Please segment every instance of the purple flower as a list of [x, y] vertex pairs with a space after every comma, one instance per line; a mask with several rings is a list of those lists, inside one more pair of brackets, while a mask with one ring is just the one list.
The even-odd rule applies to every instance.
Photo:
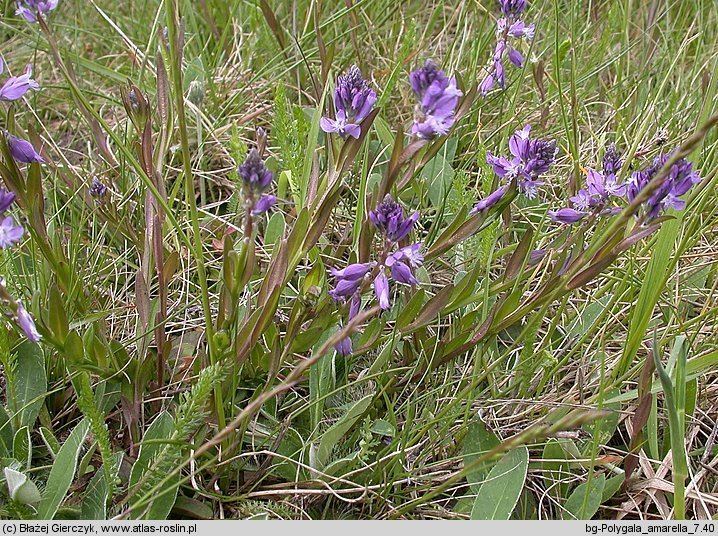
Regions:
[[[351, 338], [350, 337], [346, 337], [341, 340], [335, 345], [335, 349], [340, 356], [347, 356], [351, 354], [353, 350]], [[359, 293], [355, 293], [351, 298], [349, 314], [349, 321], [351, 321], [359, 312], [361, 304], [361, 297]]]
[[584, 218], [587, 214], [586, 212], [578, 211], [574, 209], [570, 208], [562, 208], [557, 211], [548, 211], [549, 216], [553, 221], [565, 224], [572, 224], [577, 222]]
[[508, 185], [504, 185], [499, 188], [490, 194], [486, 197], [480, 200], [475, 207], [471, 210], [471, 214], [474, 214], [485, 211], [497, 204], [505, 195], [508, 190]]
[[576, 195], [572, 196], [570, 200], [576, 209], [584, 211], [604, 204], [608, 201], [610, 197], [621, 197], [625, 196], [627, 185], [618, 183], [617, 177], [613, 174], [607, 175], [592, 169], [588, 169], [587, 176], [587, 188], [579, 190]]
[[623, 164], [620, 153], [619, 153], [615, 144], [611, 143], [604, 154], [602, 166], [603, 168], [603, 173], [608, 176], [613, 175], [615, 176], [620, 170]]
[[508, 57], [512, 64], [513, 64], [517, 67], [523, 67], [524, 59], [523, 55], [516, 49], [510, 48], [508, 52]]
[[619, 184], [615, 174], [604, 174], [589, 168], [587, 175], [587, 185], [589, 194], [597, 197], [602, 200], [606, 200], [609, 196], [617, 197], [621, 197], [625, 196], [627, 188], [625, 184]]
[[[28, 91], [39, 89], [39, 85], [35, 80], [31, 78], [32, 74], [32, 68], [29, 64], [22, 75], [9, 77], [0, 87], [0, 101], [13, 101], [22, 98]], [[3, 64], [0, 58], [0, 75], [3, 71]]]
[[487, 95], [491, 91], [492, 91], [495, 85], [496, 81], [493, 74], [488, 74], [484, 79], [480, 85], [479, 89], [482, 95]]
[[18, 301], [18, 306], [16, 314], [16, 321], [29, 340], [33, 342], [38, 342], [41, 340], [41, 336], [37, 330], [33, 319], [23, 306], [21, 302]]
[[248, 154], [244, 163], [238, 167], [238, 174], [248, 188], [258, 191], [263, 191], [269, 187], [275, 175], [268, 170], [264, 162], [260, 156], [257, 150], [253, 148]]
[[554, 161], [557, 151], [556, 142], [540, 139], [532, 139], [530, 135], [531, 125], [527, 125], [522, 129], [515, 132], [509, 140], [509, 149], [512, 155], [511, 159], [504, 157], [497, 157], [488, 152], [487, 161], [499, 177], [509, 180], [516, 178], [519, 190], [530, 198], [535, 198], [538, 186], [544, 184], [539, 179], [550, 167]]
[[335, 344], [334, 348], [338, 355], [345, 357], [351, 355], [353, 349], [352, 342], [350, 337], [345, 337]]
[[540, 248], [530, 251], [528, 263], [530, 266], [538, 264], [546, 255], [547, 251], [548, 250]]
[[91, 196], [99, 199], [105, 196], [107, 192], [107, 186], [102, 183], [97, 177], [93, 177], [91, 185], [89, 189], [89, 192]]
[[43, 163], [44, 161], [41, 155], [37, 152], [29, 141], [16, 137], [10, 134], [6, 134], [10, 152], [11, 154], [16, 161], [23, 163]]
[[[424, 258], [421, 252], [421, 243], [416, 243], [409, 246], [399, 248], [387, 256], [384, 262], [379, 267], [372, 284], [379, 306], [385, 310], [390, 308], [390, 283], [387, 270], [395, 283], [415, 286], [419, 283], [414, 274], [414, 270], [422, 266]], [[330, 296], [337, 301], [343, 302], [351, 297], [350, 320], [358, 313], [361, 297], [361, 287], [372, 270], [376, 267], [376, 262], [352, 264], [341, 270], [331, 269], [330, 273], [335, 279], [335, 287], [329, 291]], [[343, 346], [337, 349], [340, 353], [348, 349], [344, 340], [339, 343]]]
[[376, 263], [357, 263], [352, 264], [341, 270], [331, 269], [330, 272], [335, 279], [335, 287], [329, 293], [335, 300], [339, 300], [350, 297], [358, 290], [362, 283], [364, 278], [374, 267]]
[[619, 183], [616, 174], [622, 166], [621, 158], [614, 144], [611, 144], [604, 155], [603, 162], [603, 172], [592, 169], [587, 170], [586, 188], [579, 190], [576, 195], [570, 197], [571, 205], [578, 211], [586, 212], [590, 209], [599, 208], [597, 212], [603, 215], [613, 214], [613, 208], [605, 208], [606, 203], [613, 197], [625, 197], [628, 185]]
[[498, 21], [499, 29], [506, 32], [508, 36], [515, 38], [524, 38], [529, 40], [533, 39], [535, 32], [535, 25], [533, 24], [526, 25], [523, 21], [519, 20], [512, 22], [502, 19]]
[[24, 234], [24, 230], [22, 226], [16, 225], [12, 217], [6, 216], [0, 223], [0, 248], [5, 249], [11, 247], [19, 242]]
[[394, 242], [398, 242], [407, 236], [411, 231], [419, 216], [419, 212], [414, 212], [410, 217], [405, 218], [403, 209], [388, 193], [384, 199], [377, 207], [377, 208], [369, 213], [369, 219], [388, 239]]
[[[644, 204], [647, 221], [655, 218], [668, 208], [679, 210], [685, 209], [685, 200], [680, 198], [702, 179], [692, 168], [692, 163], [684, 159], [680, 159], [672, 165], [667, 176], [659, 187]], [[642, 189], [653, 179], [669, 160], [671, 154], [662, 154], [655, 158], [652, 164], [643, 170], [634, 172], [629, 180], [628, 189], [628, 198], [632, 202]]]
[[344, 138], [348, 136], [358, 139], [361, 132], [360, 124], [371, 111], [377, 99], [376, 92], [371, 89], [357, 66], [353, 65], [345, 74], [338, 77], [334, 94], [334, 102], [336, 113], [335, 120], [324, 116], [319, 123], [325, 133], [337, 133]]
[[277, 197], [273, 195], [267, 194], [262, 194], [259, 199], [255, 204], [251, 212], [254, 215], [260, 215], [268, 211], [271, 207], [275, 205], [277, 201]]
[[524, 56], [510, 42], [510, 38], [518, 39], [523, 38], [530, 40], [534, 37], [534, 24], [528, 25], [518, 18], [526, 6], [525, 0], [500, 0], [501, 10], [504, 16], [497, 21], [497, 42], [487, 75], [480, 85], [481, 95], [486, 95], [496, 87], [505, 88], [505, 71], [504, 64], [506, 57], [515, 66], [521, 68], [525, 62]]
[[373, 282], [374, 291], [380, 306], [383, 310], [389, 309], [390, 305], [389, 298], [389, 286], [387, 278], [382, 267]]
[[0, 187], [0, 215], [4, 214], [12, 204], [15, 199], [15, 194], [12, 192], [10, 192], [4, 188]]
[[[400, 261], [406, 262], [413, 268], [417, 268], [423, 265], [424, 258], [421, 252], [421, 243], [417, 243], [404, 247], [392, 253], [390, 257]], [[389, 265], [389, 261], [387, 261], [387, 265]]]
[[527, 0], [499, 0], [500, 8], [502, 12], [505, 16], [518, 16], [524, 11], [527, 6]]
[[572, 204], [576, 209], [584, 211], [596, 205], [596, 200], [595, 196], [591, 195], [586, 189], [582, 189], [577, 192], [577, 194], [569, 198]]
[[418, 280], [414, 276], [410, 267], [401, 261], [396, 261], [392, 263], [390, 270], [393, 280], [399, 283], [411, 285], [413, 286], [418, 284]]
[[439, 69], [437, 65], [428, 59], [424, 66], [412, 72], [409, 77], [412, 88], [420, 102], [417, 106], [414, 123], [412, 127], [412, 134], [424, 139], [431, 139], [438, 135], [446, 135], [454, 124], [457, 105], [462, 92], [458, 89], [455, 77], [448, 78], [443, 70]]
[[399, 249], [387, 257], [385, 264], [391, 271], [392, 279], [398, 283], [412, 285], [417, 285], [418, 281], [413, 274], [413, 269], [420, 267], [423, 263], [423, 256], [420, 252], [421, 244], [416, 242], [415, 244]]
[[17, 6], [16, 15], [24, 17], [28, 22], [34, 23], [37, 22], [38, 15], [46, 15], [57, 7], [59, 0], [17, 0]]

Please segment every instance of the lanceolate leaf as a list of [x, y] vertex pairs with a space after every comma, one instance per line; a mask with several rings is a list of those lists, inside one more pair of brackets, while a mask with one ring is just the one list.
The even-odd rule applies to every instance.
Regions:
[[619, 366], [614, 370], [617, 375], [623, 374], [634, 358], [645, 336], [647, 327], [658, 299], [663, 290], [665, 282], [674, 263], [671, 259], [675, 241], [680, 229], [681, 222], [677, 219], [665, 223], [659, 233], [654, 247], [652, 251], [652, 256], [642, 284], [636, 305], [632, 309], [627, 340], [624, 346]]
[[591, 520], [598, 510], [603, 499], [603, 494], [606, 481], [605, 475], [601, 474], [599, 475], [593, 475], [589, 482], [584, 483], [578, 486], [569, 497], [564, 506], [567, 514], [565, 519]]
[[[488, 429], [482, 421], [476, 418], [469, 425], [467, 434], [464, 439], [462, 449], [464, 464], [470, 464], [475, 459], [487, 453], [501, 443], [494, 433]], [[475, 468], [467, 474], [467, 480], [471, 485], [473, 491], [477, 493], [490, 469], [497, 463], [493, 460], [488, 461], [484, 464]]]
[[101, 468], [98, 470], [90, 481], [84, 493], [81, 510], [83, 519], [94, 520], [103, 520], [107, 518], [107, 505], [109, 488], [107, 480], [107, 474], [111, 474], [113, 478], [117, 478], [117, 474], [124, 454], [120, 452], [113, 455], [112, 460], [112, 466], [109, 472]]
[[73, 430], [58, 452], [49, 475], [37, 513], [37, 519], [52, 519], [60, 506], [74, 479], [79, 454], [89, 429], [89, 422], [83, 419]]
[[32, 427], [40, 411], [47, 389], [47, 384], [43, 352], [38, 344], [26, 341], [19, 345], [16, 354], [16, 369], [13, 375], [14, 381], [8, 389], [8, 407], [12, 421], [17, 423], [17, 428], [24, 426]]
[[524, 485], [527, 474], [529, 457], [528, 450], [524, 445], [506, 453], [491, 470], [486, 477], [480, 488], [474, 503], [470, 519], [481, 520], [508, 520], [516, 505]]
[[373, 399], [373, 395], [368, 395], [353, 404], [341, 418], [323, 434], [316, 451], [316, 466], [320, 468], [324, 467], [329, 460], [329, 456], [336, 445], [340, 443], [345, 434], [349, 431], [364, 413], [371, 403]]
[[[151, 468], [152, 461], [165, 445], [161, 440], [169, 440], [173, 434], [174, 428], [173, 418], [168, 412], [162, 412], [147, 429], [142, 439], [143, 443], [136, 461], [132, 468], [128, 487], [132, 496], [138, 485]], [[145, 519], [165, 519], [170, 512], [176, 496], [176, 488], [174, 493], [166, 493], [153, 502]], [[139, 517], [143, 512], [132, 512], [133, 519]], [[177, 478], [177, 486], [180, 479]]]

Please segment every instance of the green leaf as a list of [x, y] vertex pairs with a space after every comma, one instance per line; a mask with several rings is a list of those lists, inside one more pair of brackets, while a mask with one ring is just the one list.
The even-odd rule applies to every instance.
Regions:
[[421, 171], [421, 175], [428, 183], [428, 195], [432, 205], [437, 207], [441, 206], [451, 187], [455, 174], [454, 170], [450, 163], [456, 147], [456, 142], [453, 139], [444, 146], [441, 152], [432, 158]]
[[54, 337], [63, 345], [68, 334], [69, 328], [68, 319], [65, 310], [60, 292], [56, 284], [51, 284], [49, 291], [48, 301], [49, 323], [49, 327]]
[[18, 429], [23, 426], [32, 427], [39, 413], [46, 395], [47, 385], [44, 358], [41, 348], [35, 343], [26, 341], [18, 345], [15, 371], [13, 375], [13, 382], [8, 391], [11, 395], [8, 399], [8, 408]]
[[[614, 435], [619, 423], [620, 417], [620, 404], [613, 402], [611, 403], [604, 403], [601, 409], [607, 412], [606, 416], [584, 425], [583, 428], [592, 436], [594, 436], [599, 445], [606, 445]], [[617, 388], [604, 393], [604, 397], [611, 398], [619, 394]], [[591, 448], [590, 441], [584, 449], [584, 453], [589, 453]]]
[[9, 457], [12, 450], [13, 438], [13, 433], [12, 424], [4, 406], [0, 405], [0, 457]]
[[414, 320], [424, 304], [425, 292], [423, 289], [419, 289], [411, 298], [408, 302], [401, 307], [396, 319], [397, 328], [402, 329], [408, 325]]
[[603, 504], [611, 499], [618, 491], [622, 485], [625, 480], [625, 474], [621, 473], [607, 479], [603, 490], [601, 503]]
[[685, 519], [685, 480], [688, 476], [688, 469], [685, 445], [685, 418], [686, 384], [687, 352], [684, 344], [685, 339], [682, 335], [676, 339], [671, 355], [671, 360], [675, 360], [672, 378], [662, 364], [660, 356], [661, 349], [657, 341], [657, 336], [654, 332], [654, 338], [652, 351], [656, 369], [663, 388], [665, 399], [665, 409], [668, 413], [670, 445], [673, 458], [673, 468], [672, 475], [674, 487], [674, 497], [675, 519], [680, 520]]
[[390, 437], [394, 437], [396, 434], [396, 430], [394, 426], [389, 422], [383, 419], [376, 419], [372, 424], [370, 430], [374, 433], [384, 436]]
[[17, 460], [27, 469], [31, 469], [32, 453], [32, 447], [29, 428], [26, 426], [22, 426], [16, 433], [13, 440], [13, 457]]
[[558, 58], [558, 64], [562, 63], [571, 47], [571, 40], [567, 38], [559, 45], [557, 54]]
[[[82, 519], [91, 520], [105, 520], [107, 517], [108, 485], [105, 471], [100, 467], [90, 481], [83, 496], [81, 512]], [[112, 467], [110, 472], [116, 479], [124, 453], [119, 452], [113, 455], [112, 460]]]
[[313, 264], [313, 265], [302, 282], [301, 290], [304, 295], [312, 295], [319, 296], [322, 290], [325, 285], [327, 271], [320, 257]]
[[564, 438], [558, 439], [550, 438], [547, 442], [544, 448], [542, 466], [545, 478], [551, 481], [546, 483], [546, 488], [551, 489], [554, 495], [561, 497], [565, 496], [568, 490], [569, 484], [564, 481], [570, 472], [570, 467], [569, 460], [574, 459], [580, 454], [577, 448], [571, 440]]
[[528, 450], [524, 445], [506, 453], [491, 470], [480, 488], [474, 503], [470, 519], [479, 520], [508, 520], [516, 505], [521, 494], [527, 475], [529, 456]]
[[277, 211], [271, 217], [268, 222], [264, 235], [264, 246], [273, 245], [277, 242], [277, 240], [283, 236], [285, 228], [285, 223], [284, 216], [281, 212]]
[[[687, 360], [685, 373], [687, 382], [693, 380], [700, 376], [709, 372], [714, 366], [718, 365], [718, 350]], [[638, 398], [638, 392], [635, 388], [626, 392], [606, 400], [605, 403], [624, 402], [636, 399]], [[650, 392], [654, 394], [664, 391], [660, 380], [655, 380], [652, 384]]]
[[298, 207], [303, 207], [307, 199], [307, 192], [312, 170], [313, 158], [314, 153], [318, 144], [318, 139], [320, 128], [320, 121], [323, 113], [325, 98], [329, 89], [327, 84], [323, 92], [317, 107], [312, 112], [312, 117], [307, 140], [307, 145], [303, 164], [301, 177], [298, 177], [300, 193], [297, 203]]
[[681, 223], [677, 218], [666, 222], [662, 225], [653, 248], [651, 260], [641, 285], [638, 299], [632, 310], [628, 333], [619, 364], [614, 373], [614, 377], [620, 377], [626, 372], [642, 343], [655, 306], [663, 290], [670, 272], [676, 261], [671, 259], [672, 254]]
[[[174, 422], [172, 416], [164, 410], [150, 425], [144, 435], [137, 460], [132, 468], [129, 484], [129, 493], [134, 494], [136, 486], [147, 472], [153, 460], [163, 447], [162, 440], [169, 440], [174, 431]], [[144, 517], [148, 519], [165, 519], [171, 510], [175, 500], [179, 481], [179, 474], [169, 485], [175, 486], [174, 492], [166, 493], [153, 502], [148, 512]], [[136, 518], [144, 512], [133, 512], [131, 517]]]
[[40, 505], [39, 503], [36, 518], [48, 520], [53, 518], [72, 483], [77, 465], [77, 461], [81, 448], [89, 429], [89, 422], [84, 418], [72, 431], [60, 449], [50, 472]]
[[585, 335], [591, 327], [593, 327], [598, 319], [601, 315], [606, 307], [610, 302], [611, 296], [607, 295], [587, 305], [577, 317], [571, 325], [568, 331], [567, 337], [571, 339], [579, 339]]
[[603, 494], [606, 482], [605, 474], [595, 475], [588, 481], [578, 486], [572, 493], [567, 500], [564, 506], [567, 513], [566, 519], [590, 520], [597, 512], [603, 500]]
[[41, 437], [50, 454], [54, 459], [59, 451], [61, 446], [59, 442], [54, 435], [51, 430], [45, 427], [41, 427], [39, 431]]
[[[463, 461], [465, 466], [471, 464], [474, 460], [490, 451], [500, 443], [499, 440], [493, 432], [487, 429], [485, 425], [480, 419], [476, 418], [469, 425], [467, 434], [463, 441], [462, 450]], [[495, 461], [488, 461], [475, 468], [467, 474], [467, 481], [471, 484], [472, 490], [476, 493], [479, 491], [481, 484], [490, 470], [495, 464]]]
[[[325, 396], [332, 391], [335, 381], [335, 357], [333, 352], [328, 352], [319, 359], [316, 363], [311, 366], [309, 374], [310, 400], [310, 415], [312, 428], [316, 428], [321, 420], [324, 410]], [[315, 344], [314, 351], [328, 339], [335, 330], [331, 329], [325, 331]]]
[[193, 499], [179, 495], [173, 508], [172, 513], [175, 519], [199, 519], [210, 520], [214, 518], [214, 512], [211, 506], [199, 500]]
[[525, 488], [522, 492], [518, 502], [512, 514], [511, 519], [514, 520], [538, 520], [538, 507], [535, 496], [531, 490]]
[[686, 383], [686, 392], [685, 411], [685, 415], [692, 416], [695, 411], [696, 407], [698, 391], [698, 383], [696, 379], [692, 379]]
[[320, 469], [326, 466], [326, 464], [333, 449], [351, 429], [357, 421], [369, 407], [372, 402], [374, 394], [371, 394], [354, 403], [342, 417], [323, 434], [316, 451], [315, 466]]

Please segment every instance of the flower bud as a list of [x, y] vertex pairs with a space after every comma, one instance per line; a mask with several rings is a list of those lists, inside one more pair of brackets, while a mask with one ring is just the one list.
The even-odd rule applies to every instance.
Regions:
[[189, 85], [188, 95], [187, 97], [190, 102], [197, 107], [201, 108], [204, 100], [205, 94], [205, 84], [201, 81], [197, 80], [193, 80]]

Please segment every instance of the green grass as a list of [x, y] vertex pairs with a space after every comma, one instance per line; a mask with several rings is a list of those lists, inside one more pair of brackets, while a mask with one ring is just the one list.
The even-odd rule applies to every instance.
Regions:
[[[718, 109], [718, 15], [712, 0], [533, 1], [523, 19], [537, 26], [524, 69], [507, 66], [507, 89], [478, 97], [434, 157], [397, 195], [407, 211], [421, 211], [416, 238], [430, 245], [496, 184], [485, 153], [505, 154], [510, 134], [529, 122], [537, 136], [558, 140], [559, 154], [536, 201], [518, 197], [505, 209], [493, 213], [477, 233], [432, 259], [417, 273], [421, 291], [402, 286], [392, 309], [381, 314], [370, 303], [354, 323], [326, 294], [333, 282], [326, 269], [376, 257], [379, 243], [365, 220], [392, 160], [396, 132], [409, 130], [415, 107], [407, 75], [429, 57], [459, 76], [465, 92], [482, 80], [495, 43], [496, 4], [490, 0], [355, 1], [145, 0], [134, 2], [62, 2], [47, 20], [48, 31], [12, 17], [14, 2], [0, 2], [3, 57], [14, 74], [31, 62], [42, 90], [13, 105], [2, 104], [1, 125], [42, 145], [49, 164], [20, 170], [28, 202], [14, 212], [32, 230], [20, 247], [1, 252], [0, 269], [9, 291], [33, 313], [43, 332], [41, 365], [9, 321], [2, 330], [0, 357], [5, 385], [0, 423], [0, 463], [25, 474], [43, 490], [55, 458], [47, 432], [62, 444], [84, 418], [91, 428], [72, 467], [51, 506], [66, 518], [91, 515], [305, 519], [468, 519], [481, 498], [516, 494], [517, 504], [498, 504], [515, 518], [707, 519], [718, 513], [716, 430], [718, 332], [718, 133], [712, 129], [690, 138]], [[568, 292], [551, 273], [558, 249], [536, 268], [526, 262], [527, 251], [576, 240], [574, 253], [597, 250], [622, 221], [620, 215], [581, 231], [568, 231], [547, 220], [546, 210], [560, 208], [614, 140], [636, 170], [662, 151], [683, 145], [704, 181], [692, 191], [686, 209], [618, 257], [598, 275]], [[356, 62], [379, 94], [379, 112], [360, 146], [322, 135], [317, 126], [339, 73]], [[268, 133], [268, 166], [277, 173], [275, 214], [255, 219], [249, 241], [237, 169], [262, 126]], [[146, 161], [139, 150], [145, 117], [122, 106], [130, 82], [147, 101], [153, 152]], [[0, 484], [0, 516], [32, 518], [35, 512]], [[530, 460], [503, 478], [486, 479], [498, 459], [513, 460], [525, 445]], [[645, 390], [638, 380], [654, 358], [664, 365], [649, 377], [648, 417], [635, 417]], [[340, 324], [353, 334], [354, 354], [344, 359], [332, 350]], [[103, 205], [86, 193], [94, 176], [111, 188]], [[627, 482], [622, 481], [634, 435], [640, 462]], [[205, 88], [201, 104], [186, 99], [192, 80]], [[23, 425], [31, 428], [31, 462], [23, 454]], [[95, 122], [113, 155], [103, 155], [90, 123]], [[31, 371], [44, 364], [47, 382]], [[551, 299], [526, 302], [537, 291]]]

